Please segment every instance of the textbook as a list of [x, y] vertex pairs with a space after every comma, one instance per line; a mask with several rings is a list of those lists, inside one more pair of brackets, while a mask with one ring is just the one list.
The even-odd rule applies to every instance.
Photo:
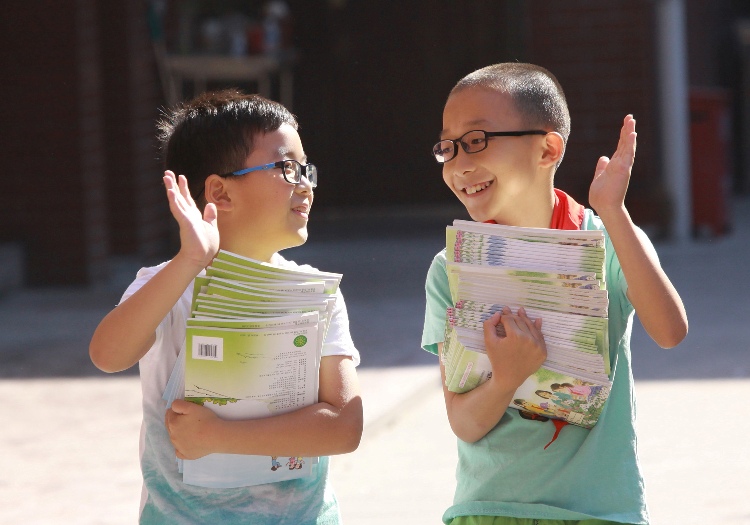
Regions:
[[[522, 306], [531, 319], [540, 318], [548, 356], [544, 364], [517, 389], [510, 406], [522, 412], [559, 420], [591, 429], [598, 419], [611, 389], [608, 326], [608, 299], [605, 277], [605, 239], [602, 231], [577, 231], [516, 227], [457, 220], [446, 229], [446, 268], [453, 306], [447, 308], [445, 335], [441, 360], [445, 369], [445, 386], [452, 392], [462, 393], [473, 389], [491, 378], [492, 370], [484, 345], [483, 322], [506, 306], [515, 312]], [[502, 325], [497, 326], [498, 335], [505, 335]]]
[[[168, 407], [174, 399], [180, 398], [208, 407], [223, 419], [232, 420], [261, 418], [286, 413], [317, 402], [320, 359], [324, 340], [333, 310], [341, 274], [293, 269], [272, 265], [220, 250], [204, 274], [195, 278], [192, 300], [192, 314], [186, 322], [186, 339], [163, 395]], [[295, 479], [311, 475], [318, 457], [288, 457], [224, 454], [210, 454], [196, 460], [178, 460], [178, 468], [186, 484], [212, 488], [234, 488]]]

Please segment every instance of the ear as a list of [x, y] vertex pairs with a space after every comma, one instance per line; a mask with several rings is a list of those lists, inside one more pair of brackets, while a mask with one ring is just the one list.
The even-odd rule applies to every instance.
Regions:
[[207, 203], [214, 203], [217, 209], [221, 211], [229, 211], [232, 207], [232, 202], [229, 193], [229, 188], [227, 183], [227, 179], [223, 178], [216, 174], [211, 174], [205, 179], [204, 193]]
[[555, 167], [564, 154], [565, 146], [562, 136], [556, 132], [549, 132], [545, 137], [540, 165], [543, 167]]

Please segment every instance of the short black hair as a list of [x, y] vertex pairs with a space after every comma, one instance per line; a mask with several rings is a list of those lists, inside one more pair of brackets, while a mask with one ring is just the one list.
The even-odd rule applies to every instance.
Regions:
[[570, 116], [566, 98], [561, 85], [551, 72], [538, 65], [516, 62], [508, 62], [491, 65], [477, 70], [461, 79], [454, 87], [449, 96], [469, 87], [480, 87], [506, 94], [510, 97], [527, 126], [531, 128], [537, 127], [559, 133], [566, 145], [571, 129]]
[[179, 104], [165, 115], [157, 124], [158, 132], [165, 169], [184, 175], [193, 196], [201, 193], [206, 179], [209, 175], [226, 173], [240, 169], [248, 156], [252, 153], [255, 137], [260, 134], [276, 131], [285, 123], [291, 125], [295, 130], [299, 128], [295, 117], [284, 105], [255, 94], [245, 94], [236, 89], [226, 89], [220, 91], [206, 92], [187, 102]]

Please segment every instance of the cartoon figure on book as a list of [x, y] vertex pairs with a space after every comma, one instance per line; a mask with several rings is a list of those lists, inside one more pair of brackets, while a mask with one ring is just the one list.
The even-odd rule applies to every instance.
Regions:
[[[165, 164], [164, 182], [169, 207], [179, 226], [180, 250], [170, 261], [140, 270], [120, 302], [99, 324], [90, 343], [90, 357], [96, 366], [109, 373], [139, 365], [144, 398], [140, 450], [143, 486], [139, 523], [340, 523], [340, 512], [328, 480], [329, 455], [355, 451], [361, 438], [363, 419], [356, 369], [360, 356], [350, 336], [346, 307], [340, 289], [336, 290], [315, 374], [316, 401], [303, 407], [257, 419], [223, 419], [214, 412], [212, 403], [202, 405], [176, 398], [169, 409], [163, 398], [187, 334], [194, 285], [220, 250], [239, 260], [252, 260], [260, 266], [280, 272], [305, 272], [316, 275], [317, 270], [286, 260], [277, 252], [306, 242], [307, 226], [318, 170], [306, 160], [295, 117], [282, 105], [257, 95], [246, 95], [234, 89], [204, 94], [173, 109], [159, 125]], [[281, 467], [278, 457], [290, 458], [289, 468], [302, 469], [302, 457], [316, 457], [311, 474], [287, 481], [232, 488], [208, 488], [184, 483], [177, 461], [200, 461], [213, 455], [258, 455], [263, 476], [279, 476], [268, 471], [268, 456], [273, 471]], [[209, 355], [194, 355], [200, 364], [210, 365], [228, 354], [228, 349], [215, 347]], [[220, 405], [216, 410], [234, 410], [241, 402]], [[324, 333], [317, 321], [311, 334]], [[292, 348], [303, 346], [300, 338]]]
[[[550, 301], [528, 304], [541, 289], [525, 283], [517, 285], [504, 265], [519, 253], [508, 240], [502, 250], [476, 239], [473, 245], [455, 248], [447, 231], [449, 254], [444, 249], [434, 257], [426, 279], [426, 312], [421, 347], [439, 356], [447, 415], [460, 452], [454, 503], [443, 515], [445, 524], [521, 524], [574, 523], [597, 524], [612, 523], [647, 524], [649, 520], [636, 448], [634, 396], [629, 343], [634, 311], [656, 344], [667, 349], [680, 343], [689, 329], [682, 300], [661, 267], [651, 241], [632, 221], [624, 203], [636, 151], [635, 118], [625, 116], [614, 155], [597, 160], [589, 193], [590, 210], [553, 185], [554, 175], [562, 160], [570, 130], [570, 118], [564, 92], [553, 74], [539, 66], [521, 63], [499, 63], [475, 71], [459, 81], [449, 94], [443, 110], [443, 128], [432, 152], [442, 168], [443, 180], [465, 207], [478, 226], [464, 229], [494, 236], [493, 231], [523, 231], [523, 237], [563, 229], [601, 237], [604, 250], [598, 270], [606, 301], [591, 309], [592, 345], [586, 352], [571, 352], [584, 347], [579, 341], [555, 342], [548, 326], [563, 316], [546, 308]], [[577, 363], [604, 357], [605, 381], [586, 380], [575, 386], [571, 380], [560, 380], [551, 363], [553, 351], [564, 357], [574, 355]], [[578, 406], [605, 400], [590, 429], [564, 421]], [[489, 378], [466, 389], [474, 371], [462, 368], [464, 355], [478, 356], [470, 365], [488, 363]], [[568, 324], [580, 318], [589, 301], [569, 294], [571, 304], [564, 316]], [[492, 271], [500, 283], [496, 289], [505, 293], [516, 285], [516, 300], [503, 303], [493, 299], [489, 276]], [[481, 324], [482, 302], [505, 304]], [[558, 284], [550, 294], [589, 292]], [[495, 265], [484, 274], [467, 272], [475, 265]], [[461, 313], [473, 302], [465, 300], [471, 293], [476, 297], [474, 309]], [[458, 260], [459, 251], [473, 250], [466, 260]], [[532, 380], [543, 372], [544, 386]], [[554, 256], [548, 262], [565, 264]], [[575, 245], [561, 249], [584, 250]]]

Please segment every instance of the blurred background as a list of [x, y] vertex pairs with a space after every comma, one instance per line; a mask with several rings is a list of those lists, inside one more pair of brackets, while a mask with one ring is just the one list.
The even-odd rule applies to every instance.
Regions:
[[321, 171], [321, 185], [316, 194], [316, 216], [346, 222], [346, 217], [391, 209], [386, 215], [444, 210], [453, 216], [460, 213], [429, 151], [441, 127], [442, 107], [447, 93], [459, 78], [479, 67], [501, 61], [529, 61], [546, 67], [558, 76], [567, 94], [572, 117], [572, 135], [557, 178], [557, 185], [585, 204], [596, 158], [613, 153], [623, 115], [633, 112], [638, 122], [638, 154], [627, 204], [637, 223], [655, 238], [676, 239], [723, 235], [732, 230], [731, 196], [750, 192], [750, 5], [746, 0], [634, 0], [613, 2], [493, 0], [454, 2], [427, 0], [365, 2], [342, 0], [170, 0], [25, 2], [9, 0], [3, 3], [1, 57], [4, 79], [0, 107], [2, 178], [7, 196], [0, 245], [6, 286], [93, 285], [109, 280], [121, 260], [161, 261], [175, 252], [175, 231], [162, 192], [161, 163], [155, 141], [155, 123], [162, 109], [205, 89], [234, 86], [282, 101], [298, 116], [305, 150]]

